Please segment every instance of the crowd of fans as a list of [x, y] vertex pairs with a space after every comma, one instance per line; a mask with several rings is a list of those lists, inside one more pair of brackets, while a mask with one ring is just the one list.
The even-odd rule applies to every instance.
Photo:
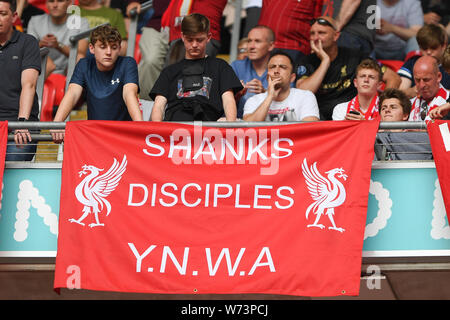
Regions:
[[[450, 2], [442, 0], [324, 0], [298, 1], [244, 0], [245, 21], [236, 61], [230, 63], [216, 57], [221, 47], [221, 23], [225, 8], [233, 1], [219, 0], [154, 0], [152, 10], [142, 15], [139, 41], [140, 57], [126, 57], [130, 13], [135, 10], [140, 14], [143, 1], [79, 0], [0, 0], [0, 69], [6, 76], [0, 78], [0, 120], [19, 121], [37, 121], [39, 109], [36, 93], [36, 82], [40, 71], [50, 78], [53, 74], [67, 75], [71, 35], [95, 28], [90, 37], [79, 41], [77, 63], [64, 97], [55, 111], [54, 121], [64, 121], [73, 109], [86, 102], [88, 119], [98, 120], [205, 121], [302, 121], [339, 120], [424, 121], [448, 117], [450, 108]], [[31, 139], [28, 130], [15, 130], [15, 141], [7, 146], [19, 155], [6, 160], [30, 160], [20, 155], [20, 151]], [[150, 119], [143, 119], [138, 100], [154, 101]], [[41, 70], [39, 48], [49, 47], [46, 70]], [[56, 143], [64, 140], [64, 131], [56, 130], [51, 132]], [[33, 155], [33, 149], [23, 152]]]

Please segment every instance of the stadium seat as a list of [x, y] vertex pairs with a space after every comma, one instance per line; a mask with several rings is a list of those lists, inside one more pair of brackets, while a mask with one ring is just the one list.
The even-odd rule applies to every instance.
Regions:
[[63, 97], [64, 97], [66, 77], [60, 74], [52, 73], [46, 80], [44, 83], [44, 88], [43, 93], [41, 113], [40, 121], [53, 121], [53, 107], [59, 105]]
[[28, 0], [28, 3], [48, 13], [48, 11], [46, 5], [46, 0]]
[[140, 61], [142, 57], [142, 55], [139, 47], [139, 43], [141, 36], [141, 34], [136, 34], [135, 47], [134, 53], [134, 57], [136, 61], [136, 62], [138, 65]]
[[378, 60], [379, 62], [388, 67], [392, 69], [393, 71], [397, 72], [401, 67], [404, 63], [404, 61], [398, 60]]
[[52, 121], [52, 114], [56, 93], [56, 89], [52, 82], [46, 82], [48, 81], [44, 82], [44, 86], [42, 100], [41, 112], [40, 117], [40, 121]]
[[406, 61], [416, 56], [420, 56], [422, 55], [420, 50], [413, 50], [415, 51], [410, 51], [406, 56], [404, 60], [405, 61]]

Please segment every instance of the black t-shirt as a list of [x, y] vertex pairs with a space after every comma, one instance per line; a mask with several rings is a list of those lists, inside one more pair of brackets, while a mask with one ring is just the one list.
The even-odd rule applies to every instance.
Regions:
[[[333, 108], [338, 104], [350, 100], [356, 96], [357, 91], [353, 84], [353, 80], [356, 74], [356, 68], [363, 59], [368, 58], [366, 55], [359, 51], [343, 47], [339, 47], [337, 57], [332, 61], [330, 66], [319, 89], [316, 93], [317, 102], [318, 102], [321, 120], [332, 120], [332, 116]], [[297, 80], [311, 76], [320, 65], [321, 61], [315, 54], [311, 54], [300, 59], [297, 65]]]
[[[0, 46], [0, 68], [1, 72], [0, 81], [0, 120], [4, 120], [17, 121], [19, 110], [20, 95], [22, 90], [21, 79], [22, 70], [31, 69], [41, 70], [41, 63], [39, 46], [38, 42], [33, 36], [14, 30], [11, 38], [4, 46]], [[29, 120], [38, 121], [39, 106], [37, 94], [35, 94], [32, 108]]]
[[[165, 114], [165, 119], [177, 121], [191, 120], [181, 115], [176, 115], [172, 118], [167, 115], [173, 115], [174, 110], [185, 109], [189, 109], [192, 104], [200, 104], [207, 115], [207, 120], [211, 121], [215, 121], [224, 115], [222, 99], [222, 94], [231, 89], [235, 94], [243, 88], [239, 80], [230, 65], [224, 60], [213, 57], [207, 57], [202, 59], [192, 60], [184, 59], [177, 63], [167, 66], [161, 73], [149, 95], [154, 101], [157, 95], [163, 95], [167, 100], [167, 106]], [[196, 90], [187, 91], [183, 86], [183, 71], [194, 64], [198, 65], [202, 68], [200, 80], [204, 83]]]

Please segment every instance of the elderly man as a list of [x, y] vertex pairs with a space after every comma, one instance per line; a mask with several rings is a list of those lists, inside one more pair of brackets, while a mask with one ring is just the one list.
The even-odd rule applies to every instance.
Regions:
[[267, 65], [271, 52], [274, 48], [275, 37], [273, 32], [269, 27], [261, 26], [256, 26], [248, 33], [248, 42], [247, 47], [248, 57], [243, 60], [236, 60], [231, 65], [236, 74], [243, 84], [245, 88], [235, 97], [238, 101], [237, 112], [237, 117], [242, 118], [245, 103], [248, 99], [256, 94], [263, 93], [268, 86], [267, 77]]
[[[313, 53], [301, 59], [298, 64], [296, 87], [300, 89], [309, 90], [316, 94], [319, 106], [321, 120], [331, 120], [333, 109], [337, 104], [353, 99], [357, 93], [352, 80], [356, 74], [356, 69], [360, 62], [368, 57], [359, 51], [354, 50], [338, 46], [337, 41], [340, 35], [335, 26], [334, 19], [327, 17], [320, 17], [313, 20], [310, 32], [310, 40]], [[386, 84], [387, 88], [391, 87], [398, 88], [400, 81], [400, 77], [392, 70], [383, 66], [383, 80]]]
[[436, 59], [430, 56], [424, 56], [417, 60], [413, 70], [417, 91], [417, 96], [411, 100], [412, 105], [412, 109], [409, 117], [409, 121], [421, 121], [430, 120], [429, 112], [435, 108], [446, 103], [449, 98], [449, 93], [440, 83], [442, 76]]

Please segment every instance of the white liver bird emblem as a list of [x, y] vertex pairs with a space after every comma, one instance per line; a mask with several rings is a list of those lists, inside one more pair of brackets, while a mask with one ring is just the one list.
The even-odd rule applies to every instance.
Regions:
[[70, 222], [74, 222], [84, 226], [85, 225], [82, 221], [91, 213], [94, 212], [95, 222], [88, 225], [89, 227], [104, 226], [104, 224], [99, 222], [98, 214], [106, 207], [106, 216], [108, 216], [111, 210], [111, 206], [108, 200], [105, 200], [118, 185], [120, 180], [126, 169], [127, 163], [126, 154], [124, 156], [121, 164], [114, 157], [114, 162], [107, 172], [101, 175], [100, 172], [104, 170], [91, 165], [83, 165], [82, 169], [79, 173], [80, 176], [87, 174], [87, 175], [78, 185], [75, 190], [75, 194], [79, 202], [84, 205], [82, 212], [83, 212], [82, 216], [78, 219], [69, 219]]
[[325, 213], [328, 217], [332, 225], [329, 229], [344, 232], [344, 228], [336, 227], [334, 220], [334, 213], [335, 208], [341, 206], [344, 202], [346, 198], [346, 191], [342, 183], [336, 178], [348, 179], [343, 168], [335, 168], [326, 172], [327, 177], [322, 176], [318, 170], [315, 162], [309, 168], [305, 157], [302, 164], [302, 172], [305, 178], [309, 193], [314, 201], [307, 209], [306, 214], [306, 220], [311, 210], [316, 216], [314, 223], [307, 226], [308, 227], [316, 227], [323, 229], [324, 225], [318, 223], [322, 215]]

